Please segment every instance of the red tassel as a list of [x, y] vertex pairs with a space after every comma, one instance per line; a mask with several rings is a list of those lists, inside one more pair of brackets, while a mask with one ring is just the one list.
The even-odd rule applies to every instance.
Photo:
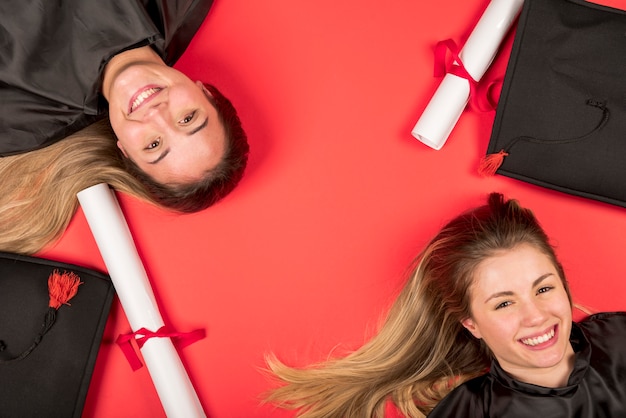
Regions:
[[71, 272], [64, 272], [62, 275], [57, 269], [49, 276], [48, 283], [49, 293], [50, 299], [49, 306], [55, 309], [59, 309], [61, 305], [65, 304], [69, 305], [69, 300], [75, 296], [78, 290], [78, 286], [83, 283], [80, 280], [79, 276]]
[[481, 160], [478, 171], [481, 176], [485, 177], [494, 175], [499, 167], [501, 166], [504, 158], [509, 155], [506, 151], [502, 150], [497, 153], [487, 155]]

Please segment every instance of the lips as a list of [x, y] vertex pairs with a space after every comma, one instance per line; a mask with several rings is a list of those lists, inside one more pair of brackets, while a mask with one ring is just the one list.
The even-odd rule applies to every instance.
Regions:
[[143, 105], [154, 98], [157, 94], [163, 90], [163, 87], [155, 85], [149, 85], [140, 89], [133, 95], [129, 101], [128, 112], [129, 115], [138, 109]]
[[554, 326], [547, 331], [539, 335], [533, 337], [523, 338], [519, 340], [523, 345], [530, 347], [540, 347], [552, 342], [556, 335], [556, 326]]

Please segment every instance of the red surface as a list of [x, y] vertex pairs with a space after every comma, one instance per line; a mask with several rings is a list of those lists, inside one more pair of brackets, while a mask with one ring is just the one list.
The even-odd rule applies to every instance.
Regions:
[[[501, 176], [483, 179], [475, 171], [486, 149], [495, 113], [465, 112], [443, 149], [436, 152], [412, 138], [410, 132], [440, 81], [432, 77], [434, 44], [451, 37], [461, 46], [488, 4], [487, 0], [392, 1], [274, 1], [219, 0], [178, 66], [193, 77], [215, 83], [235, 103], [248, 134], [251, 150], [249, 169], [240, 186], [226, 199], [204, 212], [177, 217], [123, 195], [119, 198], [167, 323], [178, 332], [206, 328], [208, 337], [179, 351], [207, 414], [215, 418], [292, 416], [258, 403], [270, 383], [260, 371], [264, 353], [273, 351], [293, 365], [324, 359], [334, 347], [356, 348], [365, 340], [402, 284], [404, 270], [414, 255], [446, 220], [464, 209], [482, 203], [487, 192], [500, 191], [534, 209], [556, 244], [568, 274], [575, 300], [598, 310], [626, 310], [626, 265], [622, 259], [626, 245], [626, 209], [547, 190]], [[85, 417], [158, 417], [164, 414], [146, 368], [133, 372], [113, 339], [131, 329], [117, 300], [112, 310], [85, 407]], [[80, 210], [60, 242], [39, 255], [103, 270], [104, 264]], [[502, 77], [512, 42], [509, 35], [487, 77]], [[626, 8], [624, 0], [603, 0], [605, 4]]]

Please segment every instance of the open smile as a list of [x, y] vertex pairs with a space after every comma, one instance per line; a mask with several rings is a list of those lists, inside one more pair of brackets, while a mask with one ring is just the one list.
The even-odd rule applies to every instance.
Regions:
[[536, 347], [545, 345], [553, 340], [556, 334], [556, 330], [557, 326], [555, 325], [548, 331], [541, 335], [534, 337], [527, 338], [523, 338], [519, 340], [524, 345], [532, 347]]
[[128, 113], [129, 115], [138, 109], [144, 104], [149, 101], [153, 99], [157, 94], [163, 90], [163, 87], [151, 85], [142, 88], [135, 93], [131, 98], [129, 102], [129, 109]]

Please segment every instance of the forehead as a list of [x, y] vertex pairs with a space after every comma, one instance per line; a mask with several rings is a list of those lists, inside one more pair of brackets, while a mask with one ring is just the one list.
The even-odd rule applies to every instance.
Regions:
[[483, 260], [477, 267], [475, 271], [471, 288], [476, 292], [489, 292], [515, 289], [530, 286], [536, 280], [547, 273], [552, 273], [558, 279], [558, 272], [551, 258], [535, 247], [528, 244], [522, 244], [511, 249], [502, 250]]

